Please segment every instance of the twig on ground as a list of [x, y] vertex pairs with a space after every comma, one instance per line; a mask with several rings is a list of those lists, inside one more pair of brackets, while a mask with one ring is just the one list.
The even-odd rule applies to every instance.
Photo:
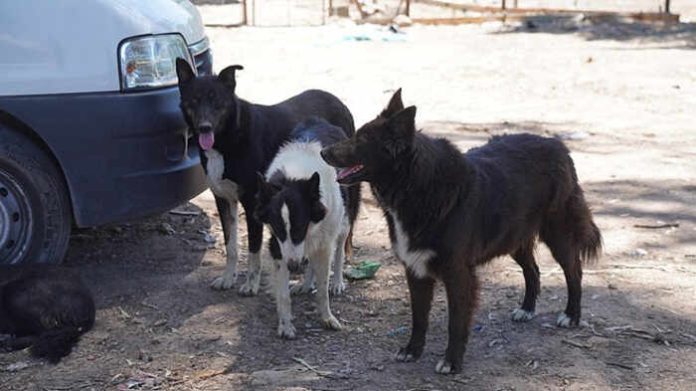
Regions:
[[155, 305], [147, 303], [144, 299], [141, 303], [141, 305], [155, 310], [159, 310], [159, 308]]
[[634, 370], [634, 367], [626, 364], [616, 362], [612, 362], [606, 361], [605, 364], [612, 366], [618, 367], [624, 369], [630, 370]]
[[309, 364], [304, 360], [302, 358], [294, 357], [293, 356], [292, 360], [306, 367], [309, 370], [315, 373], [320, 376], [325, 377], [331, 377], [335, 376], [332, 372], [324, 371], [322, 371], [314, 367]]
[[178, 210], [174, 209], [176, 210], [172, 210], [168, 213], [175, 215], [184, 216], [198, 216], [202, 213], [198, 211], [192, 211]]
[[563, 339], [561, 342], [566, 344], [572, 346], [584, 349], [590, 349], [592, 345], [588, 345], [584, 344], [574, 341], [566, 339]]
[[217, 376], [226, 374], [230, 372], [229, 368], [224, 368], [226, 369], [210, 371], [200, 374], [197, 376], [197, 380], [207, 380], [209, 379]]
[[635, 224], [634, 227], [637, 228], [652, 229], [673, 228], [677, 228], [679, 227], [679, 223], [669, 223], [667, 224], [647, 225], [639, 224]]

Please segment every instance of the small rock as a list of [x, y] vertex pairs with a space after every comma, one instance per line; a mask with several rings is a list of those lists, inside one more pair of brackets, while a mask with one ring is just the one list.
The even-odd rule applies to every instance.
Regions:
[[216, 238], [208, 233], [209, 232], [205, 232], [203, 235], [203, 240], [207, 243], [212, 244], [216, 242]]
[[20, 361], [9, 365], [6, 368], [7, 371], [12, 372], [16, 372], [25, 369], [29, 367], [29, 363], [24, 361]]
[[612, 283], [609, 283], [607, 287], [608, 287], [609, 290], [616, 290], [618, 289], [616, 285]]
[[411, 26], [413, 24], [412, 20], [408, 16], [401, 14], [393, 18], [392, 22], [401, 27]]
[[251, 375], [251, 386], [260, 386], [264, 385], [271, 386], [284, 386], [315, 381], [319, 380], [320, 378], [316, 373], [309, 371], [305, 368], [300, 366], [295, 366], [291, 368], [283, 370], [264, 370], [253, 372]]
[[644, 257], [648, 255], [648, 253], [645, 249], [639, 248], [635, 248], [630, 254], [631, 256], [638, 257]]
[[176, 233], [176, 232], [173, 228], [169, 223], [164, 222], [159, 225], [158, 230], [163, 234], [168, 235], [172, 235]]

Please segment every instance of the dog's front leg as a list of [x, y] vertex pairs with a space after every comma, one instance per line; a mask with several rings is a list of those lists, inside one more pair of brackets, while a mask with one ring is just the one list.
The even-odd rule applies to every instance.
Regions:
[[291, 289], [291, 295], [298, 295], [311, 293], [315, 287], [315, 283], [314, 270], [311, 264], [311, 260], [310, 263], [306, 268], [303, 278], [303, 282], [300, 284], [295, 284]]
[[[286, 263], [284, 259], [276, 259], [274, 254], [274, 279], [274, 291], [276, 302], [278, 316], [279, 320], [277, 332], [279, 337], [286, 339], [294, 339], [296, 335], [296, 330], [292, 323], [291, 302], [289, 284], [289, 271]], [[270, 240], [275, 241], [275, 237]]]
[[[469, 334], [473, 312], [475, 307], [478, 284], [474, 268], [463, 264], [459, 269], [443, 274], [442, 278], [446, 289], [448, 304], [448, 344], [444, 358], [437, 363], [435, 371], [442, 374], [458, 373], [462, 368], [462, 362]], [[455, 260], [454, 262], [464, 263], [464, 260]]]
[[343, 268], [346, 255], [345, 249], [350, 246], [349, 239], [350, 225], [346, 216], [343, 222], [336, 243], [336, 251], [335, 249], [332, 265], [332, 274], [330, 282], [330, 293], [334, 295], [341, 295], [345, 289], [345, 284], [343, 280]]
[[263, 238], [263, 225], [254, 216], [255, 203], [245, 203], [244, 207], [246, 214], [246, 220], [248, 232], [248, 246], [249, 250], [248, 257], [248, 270], [245, 283], [240, 288], [239, 293], [244, 296], [253, 296], [257, 294], [259, 289], [261, 277], [261, 249]]
[[328, 243], [323, 247], [318, 249], [314, 253], [310, 255], [310, 264], [314, 269], [314, 273], [317, 283], [317, 295], [318, 307], [320, 314], [322, 326], [327, 329], [340, 330], [342, 327], [339, 321], [333, 315], [330, 310], [328, 285], [330, 266], [332, 262], [334, 253], [334, 248], [333, 243]]
[[435, 280], [428, 276], [421, 278], [415, 276], [408, 268], [406, 271], [411, 300], [412, 314], [412, 326], [411, 337], [408, 344], [397, 353], [397, 360], [404, 362], [415, 361], [421, 356], [425, 343], [429, 320], [429, 314], [431, 307]]
[[224, 239], [226, 247], [226, 267], [222, 276], [216, 278], [211, 284], [212, 289], [225, 290], [232, 288], [236, 282], [237, 276], [237, 271], [238, 253], [237, 249], [238, 211], [237, 207], [238, 203], [236, 199], [227, 199], [215, 196], [215, 200], [223, 231]]

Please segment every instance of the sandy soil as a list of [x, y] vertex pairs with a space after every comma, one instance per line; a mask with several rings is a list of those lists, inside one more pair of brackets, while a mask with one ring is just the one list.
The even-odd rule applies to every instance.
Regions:
[[[55, 367], [29, 359], [25, 351], [0, 356], [0, 383], [3, 390], [169, 389], [176, 390], [282, 389], [343, 390], [555, 390], [656, 389], [693, 390], [696, 379], [696, 187], [696, 138], [693, 115], [696, 99], [696, 34], [687, 26], [674, 35], [630, 26], [590, 27], [574, 31], [541, 28], [534, 32], [497, 25], [407, 29], [403, 42], [346, 40], [357, 28], [334, 25], [318, 28], [271, 29], [209, 29], [217, 68], [236, 62], [245, 66], [238, 79], [238, 95], [259, 103], [272, 103], [309, 87], [331, 90], [349, 105], [359, 125], [379, 113], [393, 89], [403, 86], [405, 103], [418, 105], [418, 121], [425, 132], [451, 138], [463, 149], [484, 143], [491, 134], [522, 131], [566, 137], [605, 241], [605, 256], [585, 273], [583, 310], [585, 327], [568, 331], [552, 325], [566, 298], [562, 273], [543, 246], [537, 252], [543, 279], [537, 317], [525, 325], [512, 323], [509, 315], [521, 299], [523, 279], [518, 266], [506, 256], [481, 269], [482, 293], [462, 375], [442, 377], [433, 372], [446, 344], [446, 307], [442, 290], [438, 289], [426, 350], [418, 363], [395, 363], [393, 354], [406, 342], [410, 316], [403, 270], [390, 253], [385, 225], [373, 201], [365, 199], [356, 232], [356, 260], [375, 260], [384, 264], [373, 280], [351, 283], [345, 295], [334, 299], [331, 306], [346, 328], [338, 333], [321, 330], [311, 296], [293, 299], [298, 340], [282, 341], [275, 336], [276, 310], [269, 294], [248, 298], [207, 288], [210, 281], [222, 271], [224, 255], [220, 227], [209, 192], [180, 207], [192, 215], [166, 214], [143, 221], [75, 232], [65, 265], [79, 270], [94, 291], [99, 308], [95, 329], [84, 337], [75, 353]], [[665, 223], [679, 227], [652, 229], [635, 227]]]

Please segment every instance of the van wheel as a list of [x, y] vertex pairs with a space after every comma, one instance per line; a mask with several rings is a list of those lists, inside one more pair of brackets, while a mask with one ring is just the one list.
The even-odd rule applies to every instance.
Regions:
[[62, 175], [48, 156], [36, 144], [26, 137], [0, 124], [0, 264], [41, 263], [58, 263], [62, 261], [68, 244], [72, 221], [69, 199]]

